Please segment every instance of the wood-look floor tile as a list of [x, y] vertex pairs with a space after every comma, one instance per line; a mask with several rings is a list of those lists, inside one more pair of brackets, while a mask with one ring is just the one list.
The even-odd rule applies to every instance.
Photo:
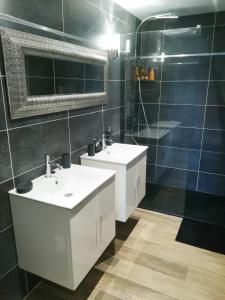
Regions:
[[118, 252], [116, 256], [120, 258], [134, 263], [145, 267], [168, 275], [179, 279], [185, 281], [187, 277], [188, 271], [188, 267], [172, 261], [149, 254], [132, 249], [125, 246], [123, 246]]
[[224, 295], [224, 300], [225, 298], [225, 274], [222, 276], [212, 273], [197, 269], [198, 268], [190, 268], [189, 274], [188, 275], [187, 282], [188, 284], [196, 286], [215, 293]]
[[[113, 295], [101, 290], [99, 290], [93, 299], [94, 300], [121, 300], [124, 298], [120, 298], [118, 297]], [[90, 300], [92, 300], [91, 298]]]
[[175, 300], [175, 298], [163, 294], [152, 289], [146, 287], [140, 284], [136, 283], [133, 282], [128, 279], [122, 278], [113, 274], [105, 273], [101, 280], [101, 289], [113, 294], [120, 298], [132, 300], [132, 299], [155, 300]]

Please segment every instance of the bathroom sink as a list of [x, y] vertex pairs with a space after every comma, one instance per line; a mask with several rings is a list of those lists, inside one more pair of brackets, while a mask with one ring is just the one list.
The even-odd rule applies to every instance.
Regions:
[[95, 156], [89, 156], [86, 154], [82, 155], [81, 158], [89, 159], [92, 160], [96, 160], [114, 163], [123, 165], [127, 165], [147, 150], [148, 148], [147, 146], [143, 146], [126, 144], [114, 143], [112, 146], [106, 147], [106, 149], [95, 154]]
[[24, 197], [33, 200], [38, 201], [57, 206], [65, 208], [72, 209], [88, 196], [100, 187], [104, 183], [106, 182], [114, 176], [116, 172], [114, 171], [75, 165], [71, 164], [71, 168], [67, 169], [57, 170], [55, 174], [52, 175], [52, 177], [47, 178], [43, 175], [33, 180], [33, 188], [30, 192], [23, 194], [18, 194], [15, 189], [9, 192], [12, 195], [16, 195], [20, 197]]

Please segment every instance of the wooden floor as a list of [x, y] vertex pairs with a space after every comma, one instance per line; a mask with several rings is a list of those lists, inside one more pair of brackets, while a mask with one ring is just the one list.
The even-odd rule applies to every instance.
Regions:
[[176, 242], [175, 239], [182, 219], [139, 209], [138, 208], [126, 224], [117, 226], [117, 237], [75, 292], [70, 291], [48, 282], [44, 281], [28, 296], [27, 300], [76, 300], [81, 299], [104, 300], [134, 299], [165, 300], [179, 299], [184, 300], [225, 300], [225, 256]]

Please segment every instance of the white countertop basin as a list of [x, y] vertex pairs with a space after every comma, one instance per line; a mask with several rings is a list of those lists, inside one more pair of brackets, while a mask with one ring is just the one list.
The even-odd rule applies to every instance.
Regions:
[[149, 146], [145, 146], [126, 144], [115, 143], [111, 146], [106, 147], [106, 149], [95, 154], [95, 156], [88, 156], [88, 154], [87, 153], [81, 156], [81, 158], [93, 160], [97, 161], [101, 161], [110, 163], [114, 163], [122, 165], [127, 165], [146, 151], [147, 151], [148, 147]]
[[47, 178], [43, 175], [33, 180], [33, 188], [30, 192], [23, 194], [18, 194], [15, 189], [9, 191], [9, 195], [14, 195], [36, 201], [42, 202], [51, 205], [53, 205], [68, 209], [72, 209], [85, 199], [92, 193], [116, 174], [116, 171], [102, 169], [76, 165], [71, 164], [71, 168], [67, 169], [58, 170], [49, 178]]

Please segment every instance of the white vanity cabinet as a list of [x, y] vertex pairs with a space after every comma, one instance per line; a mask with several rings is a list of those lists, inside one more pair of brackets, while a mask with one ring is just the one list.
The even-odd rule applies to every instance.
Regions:
[[74, 283], [73, 290], [77, 287], [106, 248], [115, 236], [115, 207], [114, 192], [115, 186], [114, 183], [107, 186], [85, 205], [81, 209], [79, 213], [75, 212], [71, 212], [70, 224], [71, 254], [74, 278], [73, 279]]
[[[47, 201], [40, 195], [38, 199], [37, 187], [34, 179], [34, 186], [33, 191], [23, 195], [17, 194], [15, 190], [10, 192], [10, 197], [19, 267], [23, 269], [70, 289], [75, 290], [93, 266], [105, 249], [115, 236], [115, 172], [106, 170], [109, 173], [100, 173], [100, 169], [78, 166], [74, 168], [73, 175], [77, 177], [61, 191], [57, 191], [54, 195], [51, 191], [52, 199], [45, 194]], [[73, 197], [62, 197], [59, 193], [68, 195], [68, 191], [73, 191], [77, 194]], [[81, 186], [81, 181], [86, 178], [85, 183]], [[68, 181], [68, 176], [66, 175], [66, 181]]]
[[140, 146], [121, 144], [114, 144], [105, 150], [98, 153], [94, 156], [89, 156], [85, 154], [81, 156], [81, 164], [85, 166], [89, 166], [97, 168], [107, 169], [116, 171], [116, 181], [115, 179], [116, 189], [115, 199], [116, 201], [116, 219], [119, 221], [125, 222], [144, 197], [146, 192], [146, 174], [147, 146]]

